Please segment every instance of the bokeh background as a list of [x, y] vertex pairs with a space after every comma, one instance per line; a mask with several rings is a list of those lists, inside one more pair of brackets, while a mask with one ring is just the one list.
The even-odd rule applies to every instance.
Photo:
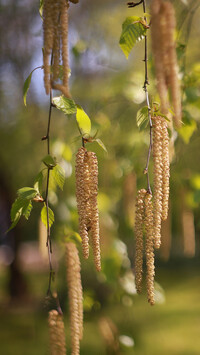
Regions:
[[[137, 43], [127, 62], [118, 44], [123, 22], [127, 16], [142, 15], [141, 8], [128, 9], [124, 0], [81, 0], [78, 5], [71, 4], [69, 12], [69, 50], [71, 74], [70, 85], [72, 95], [76, 103], [80, 104], [91, 118], [93, 130], [107, 147], [107, 154], [95, 143], [88, 144], [88, 148], [96, 152], [99, 162], [99, 203], [102, 246], [102, 273], [96, 274], [92, 259], [82, 260], [81, 254], [85, 317], [84, 336], [81, 346], [81, 354], [139, 354], [143, 355], [170, 354], [191, 355], [200, 353], [200, 170], [200, 139], [199, 135], [200, 115], [200, 49], [199, 44], [200, 28], [199, 24], [200, 8], [198, 0], [181, 0], [174, 2], [177, 18], [177, 31], [176, 35], [183, 103], [183, 127], [172, 135], [171, 162], [170, 203], [169, 218], [163, 226], [163, 243], [160, 251], [156, 252], [156, 305], [152, 307], [147, 303], [145, 292], [140, 296], [135, 294], [134, 273], [134, 209], [137, 189], [146, 187], [146, 178], [143, 174], [147, 155], [149, 140], [148, 129], [140, 132], [136, 124], [136, 113], [146, 103], [142, 87], [144, 80], [144, 42]], [[23, 103], [23, 84], [32, 69], [42, 65], [42, 22], [38, 11], [39, 1], [27, 0], [0, 0], [1, 13], [0, 32], [1, 37], [0, 82], [0, 286], [0, 351], [2, 355], [22, 355], [49, 354], [49, 347], [47, 317], [48, 311], [53, 305], [45, 298], [48, 285], [48, 265], [45, 253], [44, 231], [40, 222], [41, 205], [35, 204], [28, 222], [22, 219], [15, 229], [5, 234], [10, 225], [10, 209], [19, 188], [33, 185], [34, 179], [41, 168], [41, 160], [46, 154], [46, 144], [40, 139], [46, 132], [48, 113], [48, 100], [43, 87], [43, 74], [41, 68], [34, 72], [27, 98], [27, 108]], [[74, 169], [76, 151], [82, 145], [74, 116], [68, 117], [54, 109], [51, 130], [51, 150], [66, 171], [64, 191], [51, 190], [50, 199], [51, 207], [55, 213], [55, 223], [52, 228], [53, 248], [53, 260], [56, 271], [55, 281], [65, 318], [68, 353], [70, 353], [70, 339], [64, 244], [68, 236], [78, 231], [78, 218], [76, 209]], [[152, 100], [158, 101], [155, 89], [154, 71], [149, 40], [149, 90]]]

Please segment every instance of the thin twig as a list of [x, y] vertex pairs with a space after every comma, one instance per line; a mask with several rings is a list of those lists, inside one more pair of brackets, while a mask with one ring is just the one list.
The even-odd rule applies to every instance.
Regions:
[[[150, 140], [147, 158], [147, 161], [146, 166], [143, 173], [147, 175], [147, 191], [152, 194], [151, 189], [149, 175], [149, 170], [148, 172], [150, 158], [151, 154], [152, 146], [152, 128], [151, 109], [149, 99], [148, 88], [147, 90], [147, 85], [149, 85], [148, 76], [148, 52], [147, 39], [147, 35], [145, 35], [145, 54], [144, 58], [145, 68], [145, 79], [143, 88], [145, 92], [147, 105], [148, 109], [148, 113], [150, 132]], [[145, 0], [142, 1], [143, 5], [143, 12], [146, 13], [146, 4]], [[146, 21], [146, 17], [144, 17], [145, 22]]]
[[137, 3], [133, 2], [128, 2], [127, 4], [129, 8], [132, 8], [137, 6], [141, 4], [142, 2], [143, 4], [143, 0], [141, 0]]

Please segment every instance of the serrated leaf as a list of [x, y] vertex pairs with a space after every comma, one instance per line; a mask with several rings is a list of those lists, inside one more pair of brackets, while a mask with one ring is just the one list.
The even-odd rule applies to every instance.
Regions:
[[53, 170], [52, 173], [54, 180], [57, 186], [58, 185], [62, 191], [63, 189], [63, 188], [65, 180], [65, 171], [60, 165], [56, 165]]
[[26, 187], [19, 189], [17, 192], [17, 193], [20, 199], [30, 200], [34, 198], [38, 193], [38, 191], [36, 189], [28, 187]]
[[27, 200], [26, 203], [26, 204], [22, 209], [22, 214], [28, 221], [28, 219], [30, 216], [31, 211], [33, 206], [32, 207], [32, 202]]
[[138, 41], [142, 40], [146, 34], [147, 28], [142, 17], [133, 16], [126, 18], [126, 19], [122, 25], [122, 31], [119, 43], [120, 46], [127, 59], [132, 49]]
[[50, 155], [45, 156], [42, 160], [42, 161], [48, 168], [52, 168], [56, 166], [56, 162], [54, 158]]
[[101, 139], [98, 138], [96, 139], [95, 140], [102, 149], [107, 152], [107, 150], [104, 144], [101, 140]]
[[63, 96], [58, 96], [60, 97], [55, 97], [53, 98], [53, 102], [57, 108], [66, 114], [66, 115], [75, 114], [77, 110], [77, 107], [75, 103], [72, 99], [67, 98]]
[[[41, 211], [41, 218], [42, 222], [46, 227], [47, 229], [47, 207], [45, 206], [44, 206]], [[51, 227], [54, 221], [54, 212], [49, 208], [48, 208], [49, 222], [49, 226]]]
[[27, 200], [22, 199], [18, 197], [14, 202], [12, 205], [10, 214], [12, 223], [14, 221], [15, 221], [17, 213], [20, 211], [22, 211], [22, 209], [26, 204]]
[[7, 233], [15, 227], [19, 221], [19, 220], [21, 216], [20, 210], [19, 212], [17, 212], [15, 220], [14, 220], [9, 228], [6, 232]]
[[27, 95], [30, 85], [32, 77], [33, 71], [32, 71], [27, 78], [24, 83], [23, 90], [23, 94], [24, 104], [26, 107], [26, 101]]
[[136, 117], [136, 121], [137, 125], [141, 131], [147, 127], [149, 121], [148, 112], [148, 108], [149, 107], [146, 106], [142, 107], [142, 108], [138, 110]]
[[36, 177], [34, 181], [34, 188], [41, 194], [42, 194], [43, 182], [44, 177], [43, 175], [43, 171], [40, 171]]
[[80, 132], [83, 137], [88, 138], [90, 136], [91, 128], [91, 123], [90, 119], [83, 109], [79, 106], [77, 104], [77, 108], [76, 119], [79, 129]]

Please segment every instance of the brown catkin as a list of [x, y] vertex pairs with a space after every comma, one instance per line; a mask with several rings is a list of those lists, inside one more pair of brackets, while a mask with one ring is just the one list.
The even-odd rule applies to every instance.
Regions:
[[56, 310], [51, 310], [49, 313], [48, 323], [49, 325], [50, 345], [50, 351], [51, 355], [66, 355], [66, 351], [65, 332], [63, 318], [63, 316], [59, 314]]
[[164, 56], [163, 45], [162, 31], [161, 30], [162, 18], [160, 13], [161, 5], [162, 2], [158, 0], [152, 0], [151, 7], [151, 26], [152, 46], [152, 50], [154, 58], [155, 64], [155, 68], [157, 85], [157, 89], [160, 97], [161, 105], [161, 111], [165, 114], [167, 113], [168, 109], [168, 94], [166, 81], [165, 74], [165, 69], [163, 61]]
[[43, 43], [44, 49], [43, 56], [44, 76], [44, 83], [45, 89], [47, 94], [49, 94], [51, 86], [50, 83], [50, 56], [53, 45], [54, 31], [53, 16], [54, 18], [54, 0], [44, 0], [43, 11], [43, 31], [44, 45]]
[[162, 150], [162, 117], [158, 116], [154, 116], [156, 117], [152, 117], [153, 127], [153, 151], [154, 173], [154, 228], [155, 244], [155, 248], [159, 248], [161, 243], [161, 225], [162, 203], [162, 187], [163, 183], [162, 181], [163, 173]]
[[89, 256], [89, 242], [87, 224], [86, 208], [85, 187], [85, 171], [84, 173], [85, 168], [84, 164], [85, 160], [84, 161], [86, 150], [83, 146], [78, 151], [76, 155], [76, 166], [75, 170], [76, 178], [76, 194], [77, 206], [79, 217], [79, 232], [82, 239], [83, 256], [87, 259]]
[[169, 194], [169, 181], [170, 173], [169, 152], [169, 138], [166, 119], [162, 118], [161, 120], [162, 130], [162, 220], [166, 220], [168, 216]]
[[69, 75], [69, 71], [68, 54], [68, 11], [69, 5], [68, 1], [64, 0], [60, 0], [61, 2], [61, 14], [60, 18], [61, 28], [61, 34], [62, 52], [63, 72], [63, 85], [65, 88], [66, 93], [68, 93], [68, 97], [70, 96], [69, 93], [68, 79]]
[[79, 258], [78, 251], [75, 244], [71, 242], [66, 243], [66, 258], [67, 274], [68, 294], [69, 298], [70, 318], [71, 340], [72, 355], [79, 355], [80, 349], [80, 339], [82, 338], [83, 326], [83, 301], [81, 280], [80, 271], [80, 262]]
[[155, 302], [154, 297], [154, 277], [155, 273], [154, 260], [154, 253], [153, 236], [154, 232], [153, 227], [153, 214], [152, 195], [148, 193], [147, 193], [145, 197], [145, 202], [144, 200], [145, 208], [145, 217], [144, 221], [146, 237], [146, 245], [145, 249], [146, 253], [146, 262], [147, 268], [146, 277], [146, 281], [147, 293], [148, 301], [152, 306]]
[[54, 25], [54, 32], [53, 51], [53, 64], [52, 62], [53, 69], [53, 81], [57, 80], [59, 76], [59, 72], [60, 56], [60, 14], [60, 1], [55, 1], [54, 6], [54, 15], [53, 19]]
[[167, 56], [168, 56], [168, 62], [165, 68], [168, 68], [167, 79], [169, 83], [171, 90], [172, 101], [174, 109], [174, 122], [176, 127], [179, 128], [181, 125], [182, 112], [181, 103], [181, 93], [180, 86], [178, 78], [178, 68], [176, 51], [176, 47], [174, 37], [176, 26], [176, 21], [174, 7], [170, 2], [167, 1], [162, 4], [164, 14], [166, 21], [166, 28], [167, 28], [165, 37], [163, 39], [163, 43], [165, 43]]
[[98, 272], [99, 271], [101, 270], [101, 262], [100, 245], [99, 224], [99, 214], [97, 201], [98, 191], [98, 163], [96, 155], [94, 152], [88, 152], [89, 177], [90, 195], [89, 205], [90, 213], [90, 228], [92, 240], [92, 244], [95, 266]]
[[142, 189], [138, 191], [136, 199], [136, 203], [135, 222], [135, 237], [136, 241], [135, 262], [135, 281], [137, 293], [141, 293], [142, 289], [142, 284], [143, 264], [143, 233], [144, 213], [144, 200], [146, 193], [147, 193], [145, 189]]

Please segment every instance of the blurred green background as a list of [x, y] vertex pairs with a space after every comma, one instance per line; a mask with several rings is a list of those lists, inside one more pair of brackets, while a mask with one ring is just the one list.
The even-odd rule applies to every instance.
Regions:
[[[183, 97], [183, 127], [172, 135], [171, 154], [174, 149], [171, 165], [170, 200], [169, 220], [163, 225], [163, 243], [160, 251], [156, 252], [156, 305], [152, 308], [147, 302], [145, 292], [140, 296], [136, 295], [133, 275], [134, 261], [134, 208], [137, 189], [146, 187], [146, 178], [143, 174], [147, 155], [149, 140], [148, 129], [140, 132], [136, 124], [136, 113], [146, 103], [142, 87], [144, 80], [144, 42], [136, 44], [127, 62], [118, 44], [123, 22], [127, 16], [142, 15], [141, 8], [128, 9], [124, 0], [81, 1], [78, 5], [71, 4], [69, 12], [69, 43], [71, 75], [70, 80], [71, 93], [76, 103], [82, 106], [91, 119], [93, 132], [103, 141], [109, 153], [106, 153], [95, 143], [88, 144], [88, 149], [95, 151], [99, 162], [99, 201], [102, 254], [102, 271], [99, 275], [94, 270], [92, 258], [87, 261], [81, 259], [85, 317], [84, 336], [81, 346], [81, 354], [139, 354], [143, 355], [170, 354], [190, 355], [200, 353], [200, 244], [199, 240], [200, 230], [200, 140], [199, 136], [200, 114], [200, 49], [199, 44], [200, 28], [199, 24], [200, 8], [198, 0], [176, 1], [177, 29], [176, 38]], [[1, 41], [0, 80], [0, 263], [0, 354], [5, 355], [49, 354], [47, 313], [54, 305], [45, 297], [48, 286], [48, 266], [44, 249], [41, 245], [40, 205], [35, 204], [29, 221], [21, 220], [15, 229], [4, 235], [10, 224], [10, 209], [19, 188], [33, 185], [34, 179], [41, 168], [41, 160], [46, 154], [46, 143], [41, 141], [46, 132], [48, 113], [48, 99], [43, 88], [43, 74], [41, 69], [34, 72], [27, 98], [27, 108], [23, 104], [23, 83], [33, 68], [42, 65], [42, 23], [38, 10], [38, 1], [28, 0], [0, 0], [0, 7], [2, 15], [0, 26]], [[65, 319], [68, 353], [70, 353], [70, 337], [64, 247], [66, 236], [78, 231], [78, 218], [76, 209], [74, 169], [76, 153], [81, 143], [74, 115], [68, 118], [54, 108], [51, 129], [51, 150], [65, 170], [66, 176], [64, 191], [51, 190], [50, 197], [51, 208], [55, 211], [55, 222], [52, 228], [53, 250], [53, 260], [57, 275], [55, 282]], [[153, 66], [149, 41], [149, 90], [152, 100], [157, 100]], [[152, 180], [152, 161], [150, 174]]]

